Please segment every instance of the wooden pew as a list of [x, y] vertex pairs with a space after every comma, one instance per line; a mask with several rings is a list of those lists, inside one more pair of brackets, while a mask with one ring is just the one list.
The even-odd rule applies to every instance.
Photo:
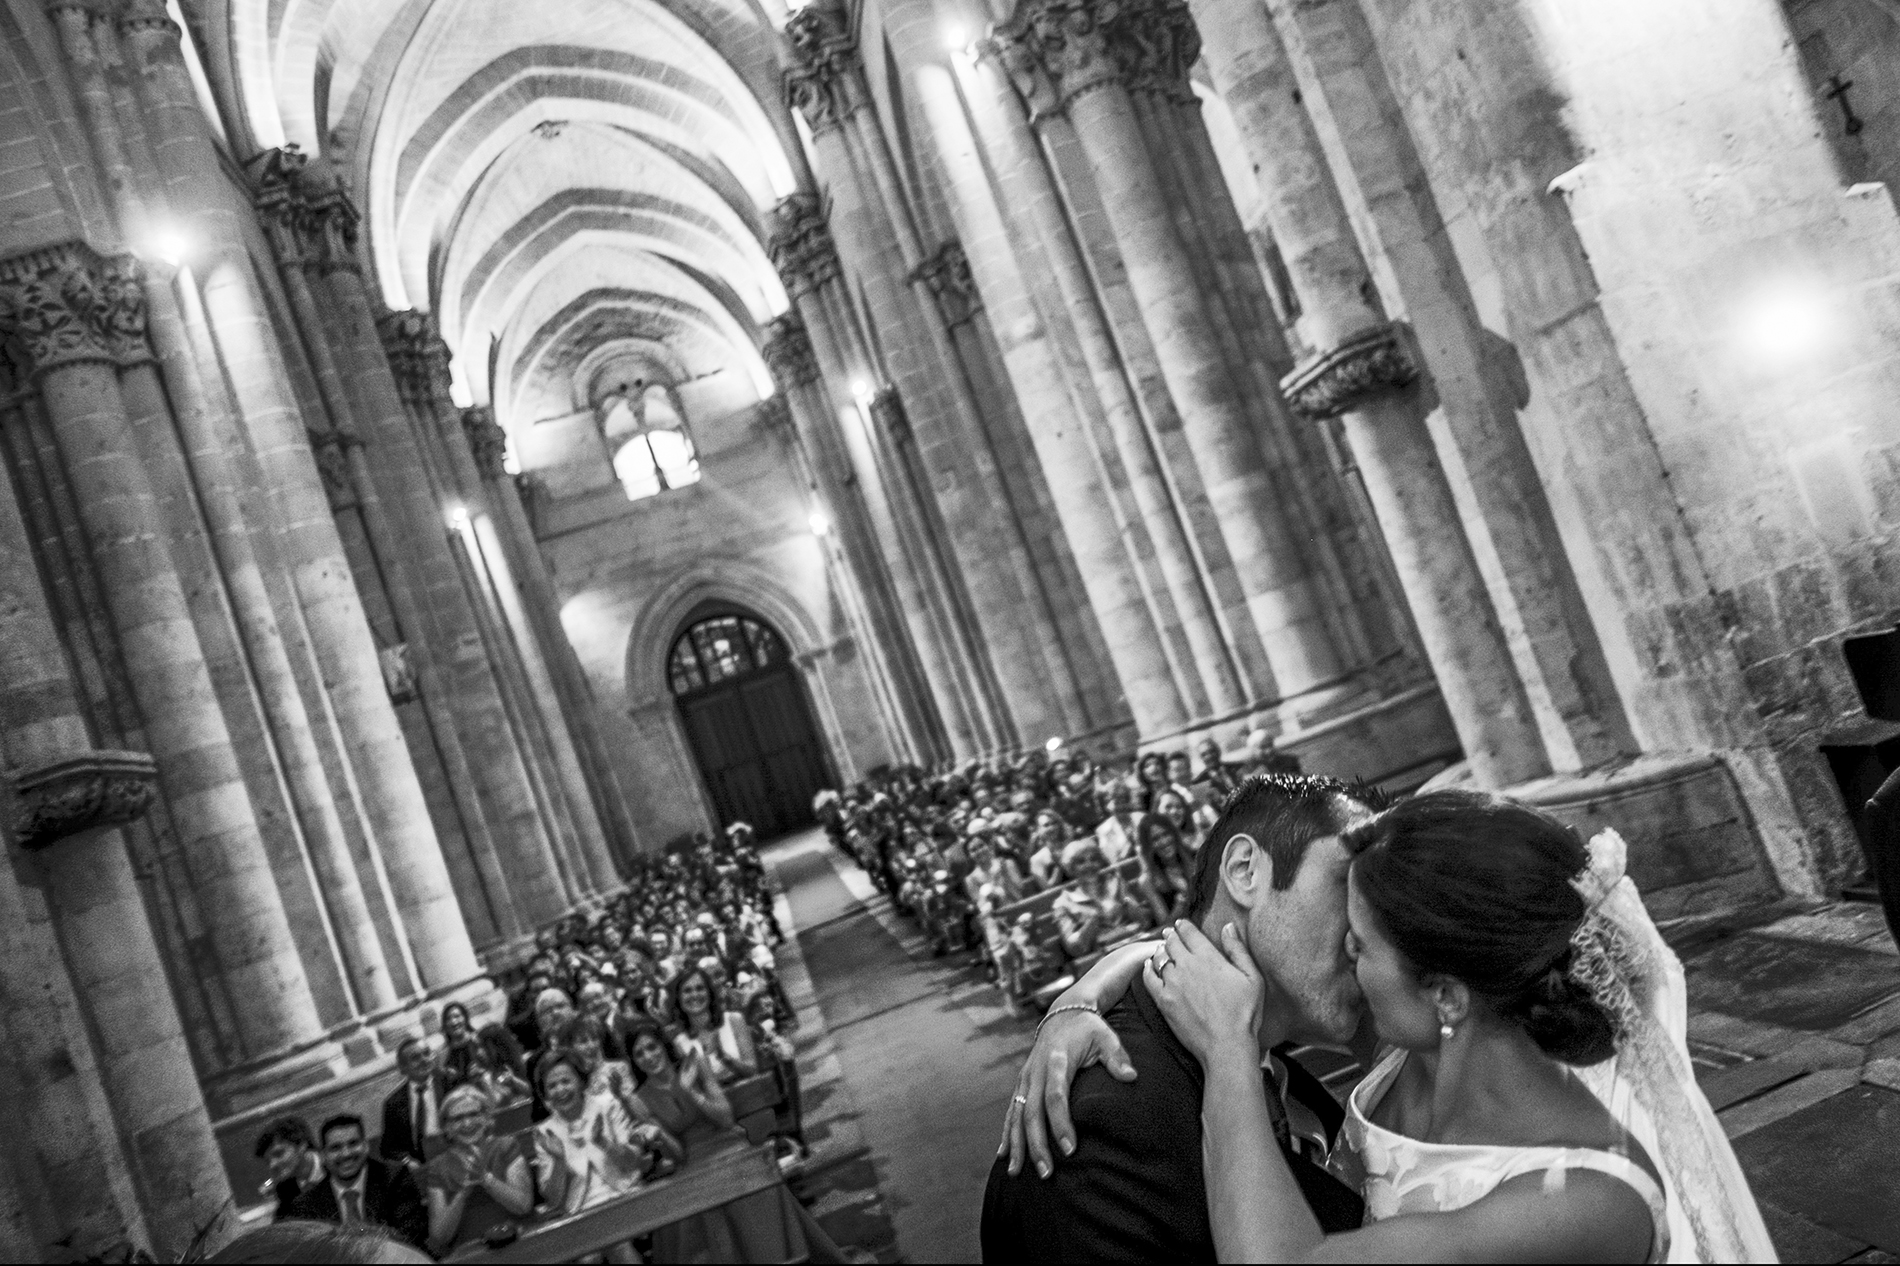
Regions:
[[[1059, 894], [1072, 888], [1076, 880], [1044, 890], [1013, 904], [996, 908], [990, 916], [998, 921], [1006, 936], [1023, 914], [1032, 915], [1033, 937], [1036, 944], [1068, 961], [1067, 970], [1054, 981], [1038, 989], [1034, 998], [1013, 998], [1017, 1003], [1035, 1001], [1045, 1008], [1052, 999], [1100, 959], [1100, 950], [1075, 960], [1071, 958], [1062, 944], [1060, 929], [1053, 914], [1053, 906]], [[1131, 856], [1109, 868], [1127, 884], [1132, 884], [1141, 874], [1139, 857]]]
[[[611, 1246], [778, 1186], [781, 1179], [773, 1147], [737, 1143], [694, 1158], [681, 1172], [568, 1218], [527, 1226], [517, 1240], [495, 1249], [476, 1243], [457, 1251], [450, 1260], [486, 1264], [570, 1262]], [[795, 1235], [797, 1252], [789, 1261], [805, 1261], [801, 1234]]]

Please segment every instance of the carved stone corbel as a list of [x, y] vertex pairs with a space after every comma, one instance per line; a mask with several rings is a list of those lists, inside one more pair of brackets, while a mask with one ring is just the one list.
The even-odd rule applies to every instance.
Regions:
[[1306, 420], [1315, 421], [1347, 414], [1375, 395], [1400, 392], [1418, 379], [1419, 372], [1397, 324], [1389, 324], [1366, 331], [1338, 347], [1315, 356], [1289, 374], [1280, 385], [1291, 410]]
[[76, 835], [125, 825], [142, 817], [154, 803], [158, 788], [156, 767], [152, 757], [144, 752], [96, 750], [23, 771], [13, 779], [16, 799], [11, 829], [22, 848], [40, 849]]

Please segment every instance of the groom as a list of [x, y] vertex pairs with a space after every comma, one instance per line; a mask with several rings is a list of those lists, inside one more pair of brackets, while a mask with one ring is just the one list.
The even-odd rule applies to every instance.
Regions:
[[[1009, 1176], [1006, 1157], [997, 1159], [985, 1193], [981, 1233], [984, 1260], [1213, 1261], [1215, 1256], [1202, 1169], [1202, 1069], [1170, 1029], [1140, 978], [1104, 1018], [1124, 1052], [1104, 1051], [1107, 1060], [1140, 1070], [1133, 1080], [1117, 1079], [1099, 1062], [1079, 1072], [1068, 1095], [1075, 1147], [1042, 1175]], [[1188, 915], [1218, 943], [1221, 926], [1235, 923], [1268, 985], [1261, 1027], [1263, 1049], [1290, 1043], [1345, 1044], [1358, 1026], [1362, 1003], [1345, 951], [1348, 854], [1338, 835], [1374, 811], [1367, 795], [1336, 780], [1297, 774], [1253, 777], [1233, 795], [1197, 857]], [[1277, 1050], [1264, 1072], [1276, 1135], [1310, 1207], [1327, 1233], [1359, 1227], [1363, 1205], [1355, 1192], [1320, 1167], [1344, 1120], [1342, 1111], [1317, 1079]], [[1054, 1022], [1095, 1022], [1064, 1014]]]

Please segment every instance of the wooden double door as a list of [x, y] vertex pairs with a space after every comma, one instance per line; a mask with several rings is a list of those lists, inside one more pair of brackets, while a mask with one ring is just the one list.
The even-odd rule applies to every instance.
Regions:
[[761, 841], [815, 824], [812, 797], [829, 783], [821, 740], [794, 666], [782, 663], [678, 697], [678, 703], [689, 741], [722, 828], [737, 820], [750, 823]]

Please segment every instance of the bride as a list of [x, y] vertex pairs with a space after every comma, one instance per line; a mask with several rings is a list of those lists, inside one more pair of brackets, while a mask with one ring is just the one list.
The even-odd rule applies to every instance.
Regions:
[[[1057, 1003], [1070, 1009], [1039, 1040], [1031, 1062], [1079, 1069], [1102, 1051], [1114, 1076], [1134, 1076], [1098, 1016], [1122, 996], [1138, 972], [1176, 1035], [1202, 1065], [1206, 1189], [1215, 1246], [1221, 1261], [1379, 1260], [1774, 1261], [1774, 1250], [1725, 1136], [1695, 1082], [1686, 1047], [1686, 999], [1680, 965], [1657, 932], [1625, 872], [1624, 842], [1608, 830], [1587, 843], [1553, 816], [1498, 797], [1449, 790], [1412, 797], [1350, 831], [1347, 955], [1385, 1055], [1352, 1093], [1332, 1169], [1362, 1186], [1367, 1218], [1361, 1229], [1324, 1235], [1283, 1157], [1261, 1072], [1265, 1055], [1255, 1037], [1266, 986], [1231, 924], [1214, 940], [1185, 920], [1151, 942], [1111, 954]], [[1034, 1093], [1005, 1143], [1021, 1153], [1026, 1116], [1044, 1106]], [[1029, 1139], [1043, 1141], [1044, 1121], [1027, 1122]]]

